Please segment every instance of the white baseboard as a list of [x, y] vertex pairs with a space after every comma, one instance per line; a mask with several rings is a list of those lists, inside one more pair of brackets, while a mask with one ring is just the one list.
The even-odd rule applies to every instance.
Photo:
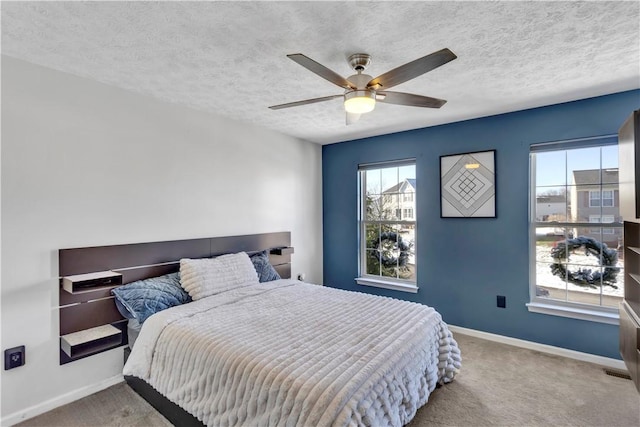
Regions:
[[124, 377], [120, 374], [105, 380], [99, 383], [77, 389], [68, 393], [19, 411], [5, 417], [0, 420], [0, 426], [7, 427], [37, 416], [54, 409], [110, 387], [124, 381]]
[[504, 336], [485, 332], [452, 325], [448, 325], [452, 332], [475, 337], [514, 346], [569, 358], [581, 361], [592, 363], [616, 370], [627, 372], [624, 362], [621, 360], [595, 355], [562, 348]]

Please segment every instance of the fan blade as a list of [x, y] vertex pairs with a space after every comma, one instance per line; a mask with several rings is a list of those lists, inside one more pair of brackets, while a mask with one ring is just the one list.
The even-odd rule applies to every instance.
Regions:
[[457, 58], [457, 56], [447, 48], [441, 50], [408, 63], [396, 68], [373, 79], [366, 86], [375, 89], [380, 86], [385, 89], [395, 86], [421, 75], [447, 63]]
[[377, 96], [376, 99], [378, 102], [417, 107], [440, 108], [448, 101], [440, 99], [412, 94], [399, 92], [379, 91], [375, 93], [382, 96]]
[[310, 99], [294, 102], [283, 104], [267, 107], [273, 110], [275, 110], [292, 107], [315, 103], [320, 102], [331, 100], [337, 98], [341, 98], [345, 95], [333, 95], [319, 98]]
[[361, 115], [362, 114], [352, 113], [346, 112], [346, 125], [350, 125], [355, 123], [360, 119]]
[[324, 66], [302, 54], [299, 53], [287, 55], [292, 60], [316, 74], [332, 83], [333, 83], [340, 87], [347, 89], [357, 89], [356, 86], [338, 74]]

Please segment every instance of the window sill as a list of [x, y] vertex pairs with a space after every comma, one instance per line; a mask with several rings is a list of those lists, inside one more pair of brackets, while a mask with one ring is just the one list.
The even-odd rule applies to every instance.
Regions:
[[357, 284], [361, 285], [381, 288], [394, 290], [413, 293], [417, 293], [419, 288], [416, 285], [412, 284], [388, 281], [376, 279], [366, 278], [360, 277], [355, 279]]
[[567, 306], [553, 303], [531, 302], [532, 303], [525, 304], [530, 312], [564, 317], [576, 319], [616, 325], [619, 325], [619, 314], [617, 310], [613, 311], [593, 309], [571, 306]]

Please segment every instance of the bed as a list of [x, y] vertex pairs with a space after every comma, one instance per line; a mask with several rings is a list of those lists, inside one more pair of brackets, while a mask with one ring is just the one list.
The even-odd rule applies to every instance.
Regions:
[[[268, 281], [246, 279], [250, 266], [260, 276], [257, 265], [245, 260], [258, 253], [269, 254], [272, 247], [254, 247], [255, 251], [239, 252], [216, 257], [181, 260], [180, 285], [190, 295], [188, 299], [150, 314], [145, 318], [123, 370], [127, 383], [176, 425], [325, 426], [360, 425], [406, 425], [437, 386], [453, 380], [461, 365], [460, 351], [446, 324], [434, 309], [420, 304], [290, 280], [290, 267]], [[205, 274], [193, 266], [208, 265], [226, 258], [237, 260], [238, 265], [221, 264]]]

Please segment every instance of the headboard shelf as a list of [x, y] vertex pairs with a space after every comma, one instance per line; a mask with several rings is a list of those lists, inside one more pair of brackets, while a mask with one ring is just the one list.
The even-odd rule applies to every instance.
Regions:
[[63, 350], [69, 357], [74, 358], [91, 353], [97, 350], [101, 350], [120, 345], [123, 331], [113, 325], [107, 324], [61, 336], [61, 346]]
[[278, 247], [280, 248], [275, 248], [271, 249], [270, 253], [272, 254], [281, 255], [290, 255], [294, 253], [294, 248], [292, 247]]
[[122, 274], [112, 271], [104, 271], [100, 272], [90, 273], [62, 277], [62, 288], [69, 293], [84, 293], [103, 288], [111, 288], [119, 286], [122, 284]]
[[[109, 324], [120, 331], [119, 333], [103, 338], [86, 342], [70, 348], [68, 342], [65, 342], [65, 337], [60, 336], [60, 365], [66, 364], [87, 357], [109, 350], [110, 350], [128, 345], [128, 336], [126, 332], [127, 320], [123, 320]], [[69, 351], [71, 355], [67, 354]]]

